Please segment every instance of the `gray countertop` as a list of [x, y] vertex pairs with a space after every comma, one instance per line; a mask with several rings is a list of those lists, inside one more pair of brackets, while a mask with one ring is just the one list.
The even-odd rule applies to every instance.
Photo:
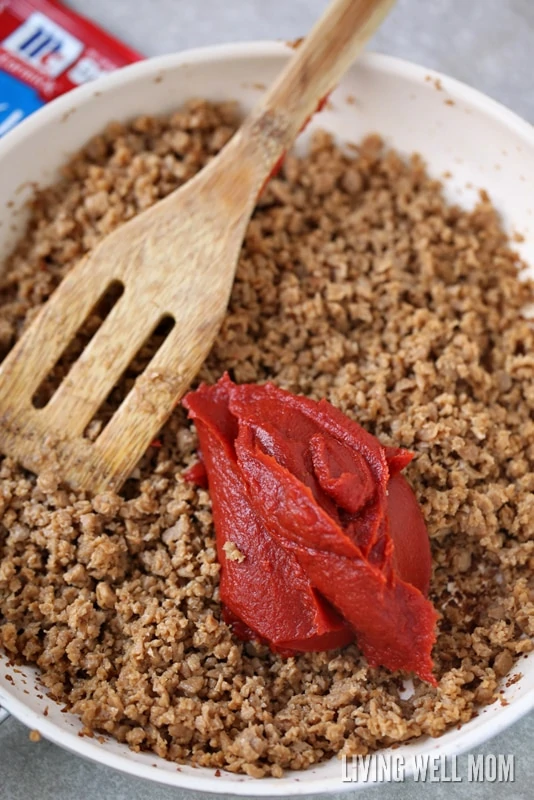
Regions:
[[[534, 0], [401, 0], [373, 42], [376, 50], [410, 59], [454, 76], [491, 95], [534, 123], [534, 88], [532, 52], [534, 48]], [[240, 40], [293, 38], [303, 34], [326, 5], [325, 0], [132, 0], [71, 0], [70, 5], [98, 22], [142, 52], [150, 56], [196, 46]], [[0, 799], [5, 800], [123, 800], [176, 800], [214, 797], [150, 784], [78, 758], [45, 741], [30, 743], [27, 729], [11, 718], [0, 727]], [[405, 783], [385, 785], [360, 791], [357, 798], [383, 798], [387, 800], [442, 800], [447, 797], [494, 800], [504, 797], [520, 800], [534, 797], [534, 716], [533, 712], [475, 752], [515, 755], [515, 783], [416, 783], [408, 778]], [[458, 774], [466, 774], [462, 756]]]

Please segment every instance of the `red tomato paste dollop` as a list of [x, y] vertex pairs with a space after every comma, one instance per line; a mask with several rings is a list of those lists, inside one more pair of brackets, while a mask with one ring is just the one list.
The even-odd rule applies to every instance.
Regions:
[[355, 639], [370, 665], [413, 672], [433, 685], [431, 649], [435, 640], [436, 612], [427, 597], [431, 570], [430, 545], [425, 523], [411, 488], [400, 472], [413, 457], [407, 450], [382, 446], [378, 440], [323, 399], [319, 402], [289, 393], [272, 385], [235, 385], [226, 374], [213, 386], [203, 385], [183, 399], [196, 426], [212, 501], [219, 562], [221, 566], [220, 595], [226, 620], [241, 638], [266, 641], [272, 649], [285, 654], [302, 651], [318, 651], [343, 646]]

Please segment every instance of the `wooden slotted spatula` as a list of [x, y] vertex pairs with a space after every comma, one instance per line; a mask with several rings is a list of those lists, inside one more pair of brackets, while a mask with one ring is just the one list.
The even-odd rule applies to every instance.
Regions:
[[[242, 241], [259, 192], [274, 165], [293, 142], [306, 120], [313, 114], [319, 101], [333, 88], [389, 10], [395, 0], [334, 0], [301, 46], [295, 52], [281, 76], [219, 155], [187, 184], [111, 233], [69, 272], [0, 367], [0, 450], [34, 472], [53, 468], [70, 486], [97, 492], [119, 489], [196, 375], [210, 349], [225, 314]], [[123, 294], [44, 408], [34, 408], [32, 398], [106, 290], [118, 280], [124, 287]], [[117, 411], [93, 443], [82, 433], [132, 359], [164, 317], [173, 316], [174, 327]]]

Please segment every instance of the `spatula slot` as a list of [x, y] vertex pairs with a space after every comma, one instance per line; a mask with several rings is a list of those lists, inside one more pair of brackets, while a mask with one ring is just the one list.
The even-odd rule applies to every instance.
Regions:
[[124, 285], [121, 281], [113, 280], [99, 299], [52, 369], [44, 379], [32, 397], [32, 404], [36, 409], [44, 408], [49, 402], [73, 366], [97, 332], [101, 327], [124, 292]]
[[119, 407], [132, 388], [136, 379], [145, 369], [163, 344], [175, 325], [175, 319], [170, 315], [166, 315], [160, 319], [152, 332], [135, 355], [91, 420], [86, 427], [83, 435], [90, 440], [94, 441], [104, 428], [115, 412]]

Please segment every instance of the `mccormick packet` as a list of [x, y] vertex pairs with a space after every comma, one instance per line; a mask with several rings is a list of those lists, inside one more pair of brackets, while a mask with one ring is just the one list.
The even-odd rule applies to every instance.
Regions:
[[99, 77], [127, 64], [140, 60], [142, 56], [102, 30], [98, 26], [54, 0], [0, 0], [0, 137], [17, 125], [24, 118], [51, 100], [77, 86]]

